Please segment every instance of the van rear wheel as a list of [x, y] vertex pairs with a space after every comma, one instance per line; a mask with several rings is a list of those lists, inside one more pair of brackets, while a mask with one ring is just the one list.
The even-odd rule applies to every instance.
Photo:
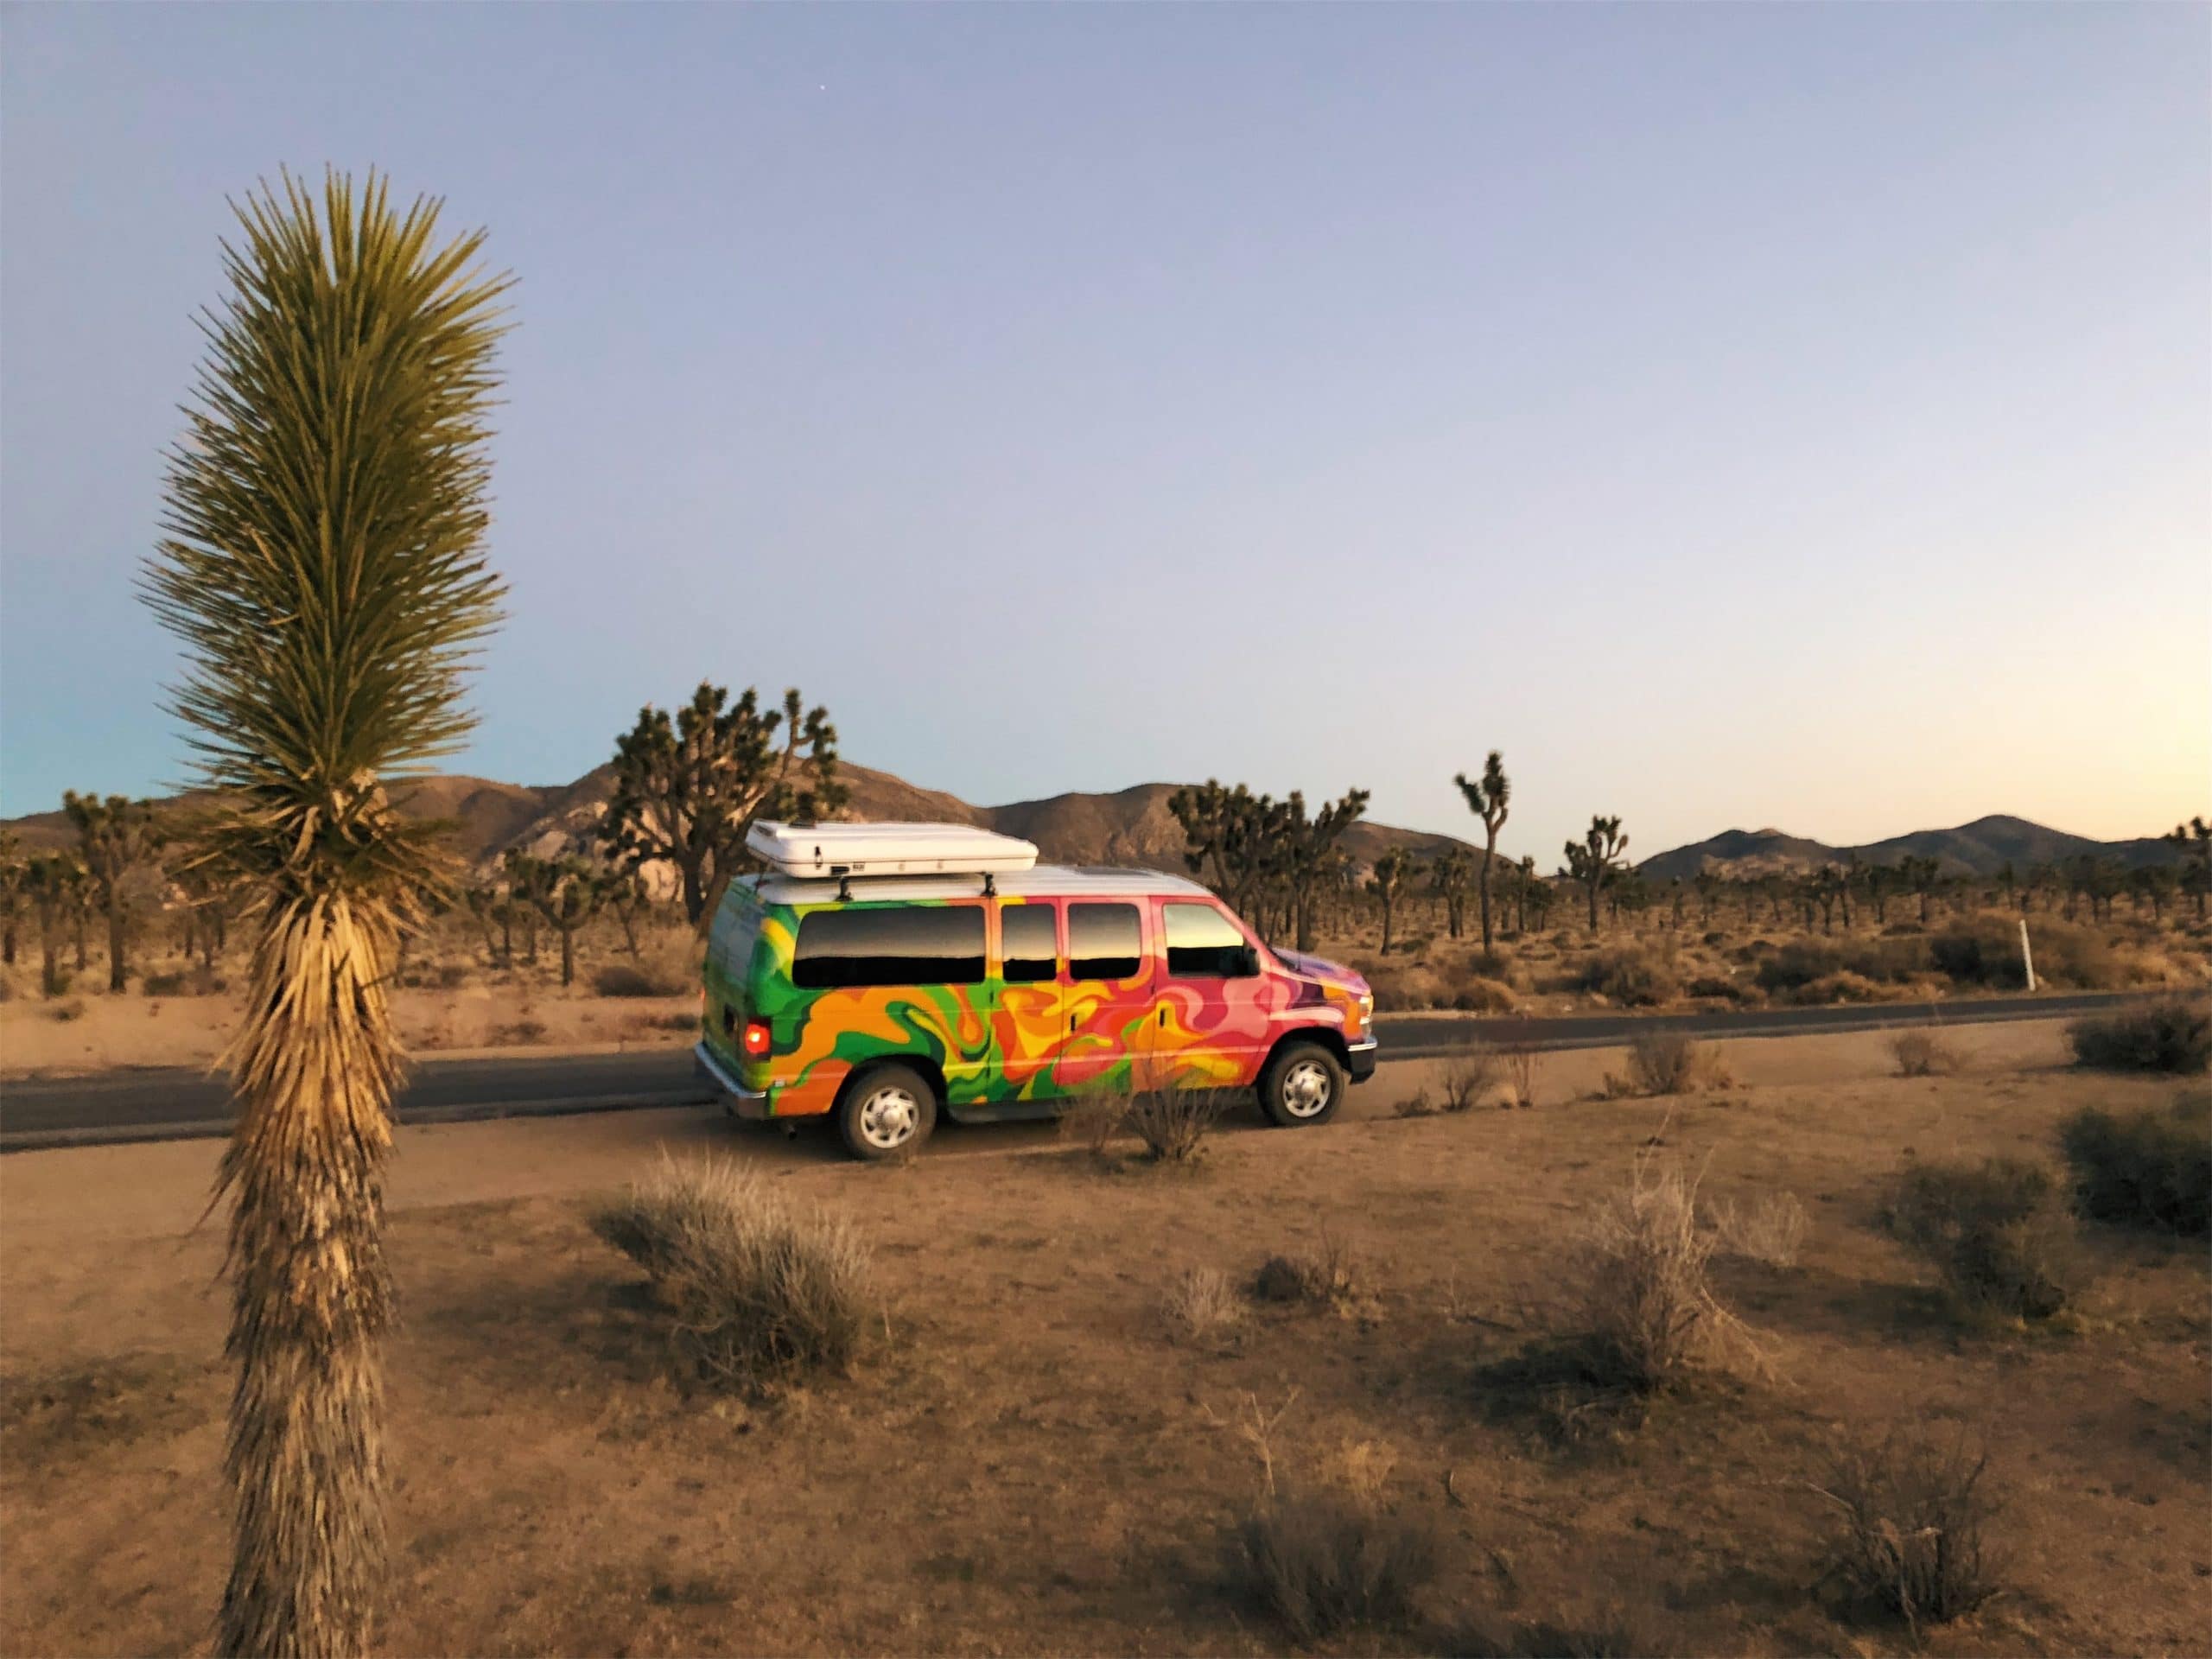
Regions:
[[1317, 1042], [1303, 1041], [1287, 1044], [1272, 1057], [1260, 1078], [1259, 1098], [1269, 1122], [1280, 1127], [1305, 1127], [1325, 1122], [1335, 1115], [1349, 1084], [1344, 1066], [1327, 1047]]
[[899, 1064], [872, 1067], [847, 1084], [836, 1111], [837, 1127], [848, 1152], [857, 1160], [876, 1161], [906, 1154], [918, 1148], [933, 1130], [938, 1111], [937, 1093], [927, 1079], [913, 1069]]

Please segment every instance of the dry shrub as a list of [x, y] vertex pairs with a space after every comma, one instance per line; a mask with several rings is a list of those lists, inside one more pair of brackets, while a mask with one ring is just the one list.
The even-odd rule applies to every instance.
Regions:
[[2080, 1019], [2068, 1027], [2068, 1037], [2079, 1065], [2095, 1068], [2182, 1075], [2202, 1075], [2212, 1064], [2212, 1000], [2177, 996], [2156, 1000], [2136, 1007]]
[[1782, 1191], [1763, 1193], [1745, 1202], [1721, 1201], [1710, 1206], [1713, 1224], [1721, 1252], [1783, 1269], [1796, 1266], [1809, 1223], [1808, 1212], [1793, 1192]]
[[1905, 1031], [1893, 1036], [1889, 1044], [1899, 1077], [1923, 1077], [1956, 1071], [1959, 1062], [1957, 1052], [1932, 1028]]
[[74, 1021], [83, 1017], [86, 1011], [86, 1004], [81, 999], [71, 998], [55, 1004], [47, 1010], [50, 1017], [58, 1022], [67, 1023]]
[[1170, 1084], [1139, 1090], [1122, 1102], [1121, 1126], [1142, 1142], [1147, 1161], [1186, 1166], [1203, 1153], [1205, 1143], [1219, 1117], [1224, 1090]]
[[591, 1219], [595, 1232], [644, 1269], [655, 1298], [672, 1319], [671, 1339], [692, 1374], [717, 1387], [760, 1391], [811, 1373], [845, 1371], [857, 1352], [875, 1307], [868, 1251], [845, 1223], [823, 1215], [795, 1211], [760, 1176], [729, 1160], [711, 1158], [679, 1163], [664, 1153], [660, 1165], [622, 1196], [601, 1205]]
[[1236, 1529], [1231, 1553], [1232, 1578], [1300, 1642], [1318, 1641], [1352, 1629], [1400, 1627], [1414, 1618], [1419, 1593], [1435, 1576], [1440, 1553], [1439, 1531], [1429, 1516], [1396, 1512], [1384, 1506], [1383, 1491], [1395, 1460], [1388, 1449], [1365, 1442], [1348, 1445], [1313, 1478], [1277, 1479], [1272, 1453], [1262, 1452], [1266, 1484]]
[[1695, 976], [1684, 985], [1684, 996], [1694, 999], [1722, 1001], [1736, 1004], [1764, 1001], [1763, 995], [1756, 986], [1725, 975], [1707, 974]]
[[1987, 1457], [1961, 1436], [1946, 1439], [1927, 1430], [1892, 1435], [1877, 1446], [1851, 1446], [1838, 1451], [1826, 1480], [1812, 1489], [1833, 1505], [1840, 1527], [1828, 1552], [1829, 1573], [1852, 1599], [1901, 1616], [1916, 1631], [1923, 1624], [1944, 1624], [1986, 1603], [1999, 1587], [1984, 1532], [2000, 1508], [1983, 1485]]
[[1654, 1659], [1681, 1650], [1643, 1610], [1601, 1602], [1580, 1617], [1515, 1622], [1496, 1615], [1479, 1616], [1452, 1633], [1445, 1650], [1463, 1659]]
[[1685, 1094], [1698, 1087], [1726, 1088], [1733, 1081], [1716, 1051], [1683, 1033], [1663, 1031], [1640, 1032], [1629, 1046], [1627, 1077], [1607, 1077], [1607, 1094], [1616, 1096], [1656, 1096]]
[[1569, 1265], [1562, 1313], [1577, 1335], [1587, 1340], [1594, 1379], [1646, 1393], [1664, 1389], [1733, 1348], [1757, 1357], [1745, 1326], [1717, 1300], [1707, 1279], [1707, 1264], [1719, 1241], [1716, 1233], [1699, 1220], [1695, 1183], [1676, 1166], [1639, 1158], [1627, 1191], [1605, 1200], [1590, 1216]]
[[593, 989], [597, 995], [611, 998], [663, 997], [682, 994], [692, 988], [691, 976], [671, 962], [656, 961], [638, 963], [612, 962], [601, 965], [593, 975]]
[[2100, 1220], [2197, 1236], [2212, 1229], [2212, 1093], [2198, 1090], [2180, 1096], [2164, 1109], [2145, 1109], [2119, 1115], [2088, 1107], [2071, 1116], [2060, 1127], [2061, 1146], [2072, 1176], [2075, 1205], [2082, 1212]]
[[1789, 994], [1788, 1001], [1803, 1006], [1875, 1003], [1895, 1001], [1907, 994], [1903, 988], [1885, 985], [1854, 971], [1843, 970], [1821, 977]]
[[1077, 1097], [1059, 1114], [1058, 1125], [1061, 1138], [1078, 1145], [1093, 1158], [1103, 1158], [1111, 1140], [1124, 1128], [1126, 1097], [1107, 1095], [1088, 1095]]
[[[1931, 966], [1959, 985], [1998, 988], [2024, 989], [2025, 982], [2018, 917], [1986, 912], [1930, 935], [1926, 942]], [[2120, 956], [2102, 931], [2046, 917], [2031, 924], [2032, 950], [2039, 983], [2083, 989], [2115, 988], [2153, 976], [2142, 963]]]
[[1233, 1340], [1247, 1321], [1247, 1310], [1228, 1275], [1213, 1268], [1192, 1268], [1183, 1272], [1170, 1285], [1162, 1302], [1162, 1316], [1172, 1338], [1188, 1346], [1222, 1347]]
[[227, 988], [226, 982], [203, 964], [196, 964], [188, 968], [145, 974], [141, 980], [141, 991], [148, 997], [205, 996], [220, 995]]
[[1576, 975], [1575, 988], [1600, 995], [1619, 1007], [1650, 1007], [1674, 1001], [1681, 989], [1672, 962], [1646, 945], [1626, 944], [1598, 950]]
[[1425, 1085], [1416, 1089], [1412, 1095], [1402, 1097], [1392, 1103], [1394, 1116], [1402, 1119], [1426, 1117], [1435, 1115], [1436, 1109]]
[[[1881, 986], [1904, 985], [1927, 970], [1929, 963], [1925, 941], [1916, 938], [1796, 939], [1774, 948], [1755, 940], [1751, 951], [1771, 950], [1757, 957], [1756, 978], [1762, 989], [1801, 1001], [1882, 999]], [[1858, 994], [1823, 998], [1818, 992], [1821, 986]]]
[[1933, 1162], [1908, 1168], [1899, 1179], [1888, 1206], [1887, 1223], [1898, 1239], [1930, 1262], [1955, 1300], [1967, 1309], [2034, 1319], [2047, 1319], [2063, 1311], [2079, 1292], [2082, 1272], [2075, 1228], [2048, 1169], [2011, 1158], [1991, 1158], [1980, 1164]]
[[1471, 1111], [1495, 1092], [1504, 1073], [1504, 1061], [1497, 1051], [1484, 1043], [1474, 1042], [1463, 1046], [1447, 1059], [1440, 1081], [1442, 1110], [1453, 1115]]
[[1536, 1084], [1541, 1067], [1543, 1051], [1540, 1039], [1524, 1027], [1509, 1033], [1498, 1042], [1496, 1051], [1503, 1066], [1512, 1105], [1525, 1109], [1533, 1108], [1536, 1103]]
[[1350, 1251], [1324, 1230], [1316, 1249], [1270, 1256], [1256, 1273], [1251, 1285], [1251, 1294], [1261, 1301], [1326, 1306], [1341, 1313], [1353, 1309], [1361, 1300], [1357, 1268]]

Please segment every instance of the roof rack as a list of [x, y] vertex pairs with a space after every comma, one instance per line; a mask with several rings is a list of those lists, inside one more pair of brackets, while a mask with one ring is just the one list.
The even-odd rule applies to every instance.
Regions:
[[858, 878], [974, 874], [983, 877], [985, 892], [993, 892], [995, 874], [1026, 871], [1035, 866], [1039, 851], [1033, 843], [969, 825], [938, 823], [842, 823], [803, 826], [757, 820], [747, 831], [746, 849], [785, 876], [837, 879], [842, 895], [849, 893], [849, 881]]

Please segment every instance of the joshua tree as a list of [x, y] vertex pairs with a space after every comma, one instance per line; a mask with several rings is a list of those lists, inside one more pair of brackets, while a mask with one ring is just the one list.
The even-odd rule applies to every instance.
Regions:
[[162, 843], [151, 803], [113, 794], [103, 798], [66, 791], [63, 798], [64, 810], [79, 836], [81, 860], [90, 879], [90, 898], [105, 911], [108, 925], [110, 993], [121, 993], [126, 987], [127, 909], [121, 889], [124, 875], [149, 861]]
[[2164, 905], [2172, 898], [2177, 883], [2177, 870], [2169, 864], [2139, 867], [2130, 873], [2127, 882], [2139, 913], [2146, 904], [2150, 908], [2154, 924], [2162, 921]]
[[2196, 868], [2184, 873], [2180, 885], [2193, 894], [2196, 913], [2201, 921], [2206, 915], [2208, 889], [2212, 889], [2212, 823], [2201, 817], [2194, 817], [2185, 824], [2177, 825], [2161, 838], [2177, 848], [2185, 861]]
[[1615, 878], [1629, 838], [1621, 832], [1621, 818], [1614, 817], [1594, 816], [1583, 841], [1566, 842], [1567, 874], [1585, 889], [1589, 927], [1593, 933], [1599, 930], [1599, 900], [1600, 893]]
[[601, 874], [582, 860], [572, 858], [552, 863], [540, 863], [528, 893], [532, 905], [556, 930], [561, 942], [561, 982], [565, 988], [574, 982], [574, 936], [597, 912], [608, 889]]
[[22, 856], [18, 838], [10, 831], [0, 829], [0, 962], [11, 968], [16, 961], [18, 925], [28, 877], [28, 862]]
[[1402, 847], [1392, 847], [1379, 856], [1374, 865], [1369, 888], [1380, 902], [1382, 925], [1382, 954], [1388, 955], [1392, 946], [1395, 912], [1398, 898], [1418, 870], [1418, 861]]
[[1908, 855], [1899, 858], [1897, 868], [1899, 879], [1905, 889], [1917, 895], [1919, 905], [1919, 919], [1924, 925], [1930, 918], [1931, 897], [1942, 882], [1942, 866], [1936, 858]]
[[1281, 855], [1280, 841], [1285, 828], [1282, 808], [1267, 796], [1255, 796], [1244, 784], [1227, 787], [1211, 779], [1205, 785], [1180, 786], [1170, 795], [1167, 805], [1182, 830], [1186, 844], [1185, 856], [1187, 868], [1239, 914], [1249, 916], [1261, 887], [1268, 880]]
[[1691, 885], [1699, 899], [1701, 924], [1709, 928], [1713, 921], [1719, 896], [1726, 884], [1721, 877], [1710, 869], [1701, 869], [1693, 877]]
[[726, 690], [702, 680], [691, 701], [674, 715], [648, 705], [631, 731], [617, 738], [613, 796], [598, 831], [619, 871], [634, 874], [648, 862], [666, 861], [677, 871], [687, 918], [695, 928], [705, 928], [731, 878], [747, 865], [744, 838], [755, 819], [811, 821], [840, 810], [847, 796], [836, 776], [836, 734], [823, 707], [806, 709], [798, 689], [787, 690], [781, 710], [761, 709], [757, 691], [750, 687], [732, 704]]
[[1878, 863], [1867, 867], [1864, 878], [1864, 889], [1867, 900], [1873, 906], [1877, 925], [1886, 926], [1886, 909], [1890, 896], [1897, 886], [1898, 875], [1894, 867]]
[[73, 912], [85, 883], [84, 871], [73, 856], [64, 854], [48, 854], [29, 857], [24, 867], [24, 887], [38, 926], [41, 957], [41, 995], [49, 998], [60, 995], [66, 987], [57, 959], [62, 920]]
[[498, 886], [484, 883], [471, 883], [462, 890], [462, 902], [479, 927], [485, 943], [487, 966], [511, 962], [511, 948], [503, 955], [499, 938], [493, 931], [496, 923], [503, 931], [510, 925], [509, 899]]
[[1805, 888], [1806, 896], [1811, 905], [1817, 906], [1821, 914], [1822, 931], [1833, 933], [1836, 906], [1847, 892], [1847, 877], [1845, 872], [1831, 865], [1822, 867], [1808, 877]]
[[537, 963], [538, 932], [537, 919], [544, 912], [541, 895], [551, 879], [552, 866], [519, 849], [510, 849], [502, 855], [501, 867], [508, 895], [507, 903], [513, 915], [519, 917], [524, 925], [525, 960], [533, 966]]
[[1480, 916], [1484, 952], [1491, 950], [1493, 941], [1491, 905], [1491, 876], [1498, 833], [1506, 821], [1511, 785], [1503, 768], [1501, 751], [1490, 751], [1481, 778], [1472, 781], [1463, 772], [1454, 777], [1468, 807], [1483, 823], [1486, 833], [1480, 890]]
[[447, 875], [435, 827], [397, 815], [386, 791], [453, 750], [474, 722], [459, 701], [463, 671], [497, 620], [500, 586], [485, 566], [490, 410], [503, 281], [479, 275], [480, 232], [440, 243], [435, 200], [395, 210], [381, 176], [360, 189], [334, 173], [318, 193], [289, 176], [238, 205], [239, 241], [223, 249], [231, 296], [202, 321], [208, 345], [183, 439], [168, 455], [163, 539], [144, 581], [152, 609], [183, 644], [187, 668], [176, 700], [205, 780], [225, 801], [201, 852], [248, 883], [256, 928], [244, 1020], [226, 1058], [239, 1108], [218, 1183], [232, 1198], [226, 1267], [234, 1298], [228, 1351], [238, 1363], [225, 1465], [236, 1498], [233, 1560], [213, 1641], [223, 1655], [341, 1655], [366, 1650], [385, 1557], [380, 1340], [390, 1314], [381, 1173], [391, 1147], [390, 1103], [404, 1059], [386, 1001], [400, 933]]
[[613, 912], [623, 932], [626, 948], [633, 961], [639, 960], [641, 954], [636, 925], [651, 909], [651, 893], [642, 876], [632, 874], [606, 877], [602, 881], [603, 901]]
[[1363, 812], [1370, 796], [1366, 790], [1355, 788], [1336, 801], [1326, 804], [1308, 818], [1302, 792], [1294, 791], [1287, 799], [1280, 818], [1280, 850], [1273, 868], [1288, 890], [1298, 950], [1309, 952], [1314, 946], [1313, 916], [1315, 898], [1338, 860], [1338, 842]]
[[1454, 844], [1432, 860], [1428, 867], [1430, 889], [1445, 905], [1448, 936], [1455, 940], [1462, 936], [1467, 890], [1475, 874], [1472, 855], [1468, 849]]

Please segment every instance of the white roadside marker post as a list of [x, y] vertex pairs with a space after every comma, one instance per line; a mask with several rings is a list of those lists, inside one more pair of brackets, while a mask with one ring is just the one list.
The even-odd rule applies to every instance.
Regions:
[[2018, 923], [2026, 990], [2031, 994], [2037, 989], [2037, 981], [2033, 964], [2028, 924], [2024, 916]]

